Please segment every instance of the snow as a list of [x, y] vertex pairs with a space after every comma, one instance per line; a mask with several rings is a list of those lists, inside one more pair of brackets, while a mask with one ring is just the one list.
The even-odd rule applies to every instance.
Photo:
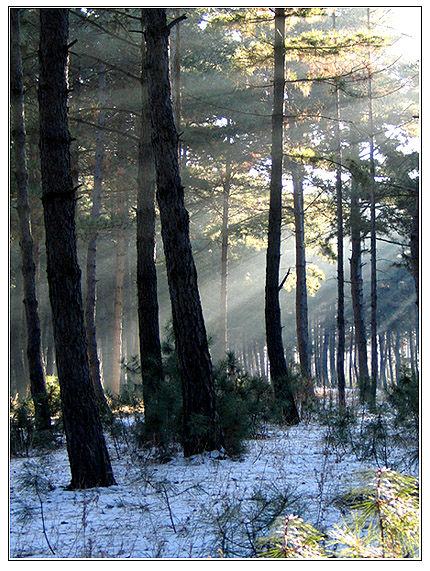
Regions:
[[[246, 452], [239, 461], [211, 453], [185, 459], [179, 450], [166, 464], [157, 463], [152, 455], [136, 448], [130, 440], [119, 442], [106, 436], [117, 486], [79, 491], [66, 491], [71, 478], [65, 446], [44, 455], [10, 459], [10, 558], [91, 558], [128, 559], [254, 557], [257, 538], [268, 534], [271, 526], [261, 518], [262, 506], [287, 499], [281, 515], [294, 513], [325, 531], [341, 521], [342, 514], [333, 501], [340, 493], [356, 486], [363, 470], [377, 468], [376, 463], [364, 463], [342, 450], [329, 448], [324, 437], [327, 428], [312, 422], [304, 422], [292, 428], [267, 427], [263, 437], [248, 442]], [[38, 486], [28, 487], [28, 475], [38, 482]]]

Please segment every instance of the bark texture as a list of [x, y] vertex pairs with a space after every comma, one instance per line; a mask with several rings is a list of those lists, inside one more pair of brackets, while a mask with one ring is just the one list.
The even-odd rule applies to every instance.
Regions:
[[88, 488], [96, 486], [108, 486], [115, 483], [102, 430], [89, 370], [81, 288], [81, 273], [78, 265], [75, 230], [75, 201], [70, 165], [70, 136], [68, 128], [67, 103], [68, 89], [66, 75], [68, 52], [68, 9], [40, 9], [39, 86], [40, 140], [43, 203], [46, 239], [47, 271], [56, 353], [56, 360], [60, 386], [64, 426], [71, 472], [71, 488]]
[[299, 417], [289, 382], [289, 375], [284, 353], [282, 336], [281, 313], [279, 299], [279, 279], [282, 207], [282, 168], [283, 146], [283, 111], [285, 76], [284, 72], [285, 60], [284, 50], [285, 30], [285, 8], [275, 8], [274, 98], [272, 118], [272, 161], [268, 232], [268, 241], [266, 259], [265, 313], [267, 350], [270, 364], [270, 373], [274, 388], [276, 397], [283, 401], [283, 414], [285, 422], [289, 424], [295, 424], [299, 422]]
[[216, 416], [215, 401], [211, 361], [197, 282], [197, 274], [193, 258], [189, 234], [189, 217], [184, 202], [184, 191], [180, 177], [178, 159], [178, 137], [174, 123], [171, 101], [169, 74], [168, 37], [170, 29], [166, 21], [166, 9], [144, 9], [144, 19], [147, 50], [148, 83], [152, 128], [152, 140], [156, 167], [157, 189], [157, 200], [159, 206], [164, 250], [171, 303], [173, 324], [182, 380], [183, 406], [183, 444], [185, 456], [220, 448], [222, 440]]
[[[154, 157], [151, 140], [151, 118], [149, 104], [148, 84], [146, 64], [146, 46], [143, 38], [142, 46], [141, 98], [142, 102], [142, 118], [139, 145], [137, 191], [137, 290], [140, 358], [141, 368], [143, 397], [145, 406], [145, 420], [146, 426], [153, 434], [155, 440], [159, 440], [160, 436], [161, 421], [158, 408], [158, 394], [164, 378], [159, 326], [159, 311], [157, 285], [156, 258], [155, 197], [156, 181]], [[143, 23], [143, 10], [142, 12], [142, 27]]]
[[20, 43], [19, 9], [11, 9], [10, 16], [11, 50], [10, 60], [11, 106], [13, 122], [12, 139], [14, 147], [15, 170], [17, 197], [17, 207], [22, 265], [23, 287], [27, 336], [27, 345], [26, 349], [31, 393], [35, 409], [35, 419], [36, 429], [41, 430], [49, 429], [51, 425], [43, 365], [41, 346], [41, 334], [36, 291], [36, 268], [34, 258], [34, 245], [31, 230], [27, 183], [28, 179], [26, 160], [26, 139], [24, 115], [22, 69]]

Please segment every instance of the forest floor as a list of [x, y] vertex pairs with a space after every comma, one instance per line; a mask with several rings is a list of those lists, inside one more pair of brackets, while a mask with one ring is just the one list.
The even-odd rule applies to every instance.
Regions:
[[322, 531], [326, 531], [343, 518], [342, 506], [336, 501], [341, 494], [359, 486], [364, 471], [386, 465], [405, 472], [406, 450], [387, 444], [386, 437], [374, 455], [369, 455], [369, 443], [354, 449], [346, 443], [336, 442], [331, 428], [316, 421], [309, 421], [290, 428], [267, 426], [259, 438], [247, 442], [246, 451], [240, 459], [223, 458], [215, 452], [185, 459], [179, 450], [165, 463], [156, 462], [153, 454], [137, 448], [125, 427], [122, 436], [106, 434], [116, 483], [113, 487], [69, 492], [70, 473], [65, 444], [52, 451], [10, 460], [10, 558], [107, 558], [112, 559], [254, 557], [258, 548], [258, 540], [272, 532], [285, 515], [295, 513]]

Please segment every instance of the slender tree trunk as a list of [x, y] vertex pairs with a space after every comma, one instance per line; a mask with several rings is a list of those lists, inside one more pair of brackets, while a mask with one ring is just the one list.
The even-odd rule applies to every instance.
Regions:
[[121, 371], [122, 349], [123, 319], [123, 288], [125, 265], [125, 233], [124, 229], [121, 225], [117, 230], [116, 249], [115, 293], [114, 299], [113, 334], [112, 357], [112, 377], [110, 389], [114, 396], [119, 396], [121, 387]]
[[106, 121], [104, 108], [105, 102], [106, 74], [104, 67], [99, 71], [99, 100], [100, 108], [97, 121], [98, 126], [95, 155], [94, 178], [91, 215], [92, 231], [90, 235], [87, 252], [85, 321], [87, 336], [87, 346], [91, 378], [94, 388], [99, 408], [102, 413], [108, 413], [109, 411], [101, 382], [100, 367], [97, 344], [95, 319], [96, 311], [97, 288], [96, 267], [98, 232], [97, 225], [100, 217], [103, 174], [104, 148], [104, 129]]
[[358, 365], [359, 375], [358, 382], [361, 402], [368, 401], [370, 393], [370, 382], [368, 366], [367, 343], [366, 331], [364, 318], [363, 291], [361, 245], [361, 224], [360, 205], [358, 193], [358, 184], [353, 175], [351, 183], [351, 211], [350, 215], [351, 245], [352, 250], [350, 264], [351, 293], [354, 323], [356, 341], [358, 356]]
[[279, 299], [279, 279], [281, 235], [282, 201], [282, 170], [283, 148], [283, 119], [285, 76], [285, 56], [284, 52], [285, 32], [285, 8], [275, 8], [274, 89], [274, 98], [272, 118], [272, 158], [267, 252], [266, 257], [265, 314], [267, 348], [270, 366], [270, 374], [274, 389], [276, 398], [282, 402], [284, 419], [287, 424], [297, 424], [300, 420], [290, 385], [289, 374], [283, 348], [280, 304]]
[[419, 198], [417, 198], [415, 204], [414, 212], [412, 222], [411, 232], [410, 239], [411, 261], [411, 267], [415, 285], [416, 293], [417, 301], [416, 299], [417, 307], [419, 307], [419, 269], [420, 263], [419, 240], [420, 236], [419, 229]]
[[86, 343], [86, 337], [81, 289], [81, 275], [78, 263], [75, 229], [75, 199], [70, 167], [70, 136], [68, 126], [67, 103], [68, 9], [40, 9], [39, 86], [40, 137], [42, 188], [46, 241], [47, 273], [52, 312], [57, 366], [60, 385], [64, 426], [71, 471], [71, 488], [88, 488], [96, 486], [108, 486], [115, 483], [105, 442], [90, 375]]
[[228, 156], [226, 162], [226, 166], [225, 177], [223, 177], [223, 192], [222, 197], [223, 201], [222, 216], [221, 241], [221, 277], [220, 307], [219, 342], [220, 345], [219, 352], [220, 359], [225, 359], [228, 346], [227, 311], [227, 292], [228, 270], [228, 253], [229, 231], [229, 206], [231, 179], [231, 162]]
[[335, 88], [336, 132], [336, 161], [338, 165], [336, 171], [336, 201], [337, 223], [337, 318], [337, 353], [336, 357], [337, 379], [339, 406], [345, 407], [345, 374], [344, 370], [345, 354], [345, 328], [344, 305], [344, 247], [343, 242], [344, 238], [343, 223], [343, 198], [341, 174], [341, 166], [342, 159], [341, 152], [340, 129], [340, 113], [339, 88], [336, 83]]
[[[378, 371], [377, 325], [377, 272], [376, 245], [376, 212], [375, 179], [374, 140], [373, 107], [372, 80], [370, 66], [370, 54], [369, 56], [368, 100], [369, 134], [370, 156], [370, 177], [371, 181], [370, 196], [370, 254], [371, 276], [371, 375], [370, 398], [371, 405], [376, 402], [376, 394]], [[367, 7], [368, 29], [370, 33], [370, 9]]]
[[23, 287], [26, 322], [27, 342], [26, 352], [29, 372], [31, 393], [35, 411], [35, 423], [38, 430], [50, 429], [51, 423], [46, 389], [41, 346], [41, 334], [36, 291], [36, 268], [34, 258], [34, 244], [31, 230], [27, 183], [28, 179], [26, 160], [26, 139], [24, 115], [22, 72], [20, 40], [19, 9], [11, 8], [10, 13], [11, 47], [10, 58], [11, 102], [13, 121], [12, 137], [14, 148], [16, 186], [17, 194], [17, 206], [22, 264]]
[[299, 167], [296, 163], [292, 168], [294, 192], [295, 245], [296, 253], [296, 328], [301, 371], [305, 379], [311, 394], [313, 393], [311, 381], [308, 320], [307, 290], [306, 269], [306, 256], [304, 240], [305, 236], [304, 227], [303, 177], [299, 171]]
[[148, 81], [152, 128], [152, 136], [157, 178], [157, 199], [159, 207], [169, 289], [172, 307], [173, 324], [182, 380], [183, 414], [183, 437], [184, 455], [189, 456], [207, 450], [220, 449], [223, 441], [216, 413], [215, 396], [211, 361], [197, 281], [197, 275], [189, 235], [189, 217], [184, 202], [184, 192], [179, 171], [178, 154], [178, 137], [174, 123], [171, 102], [169, 75], [168, 39], [170, 28], [167, 24], [165, 9], [144, 9], [144, 16], [147, 51]]
[[[154, 157], [151, 140], [151, 120], [149, 102], [147, 70], [145, 61], [146, 55], [145, 41], [142, 37], [142, 61], [141, 84], [142, 117], [139, 146], [137, 190], [137, 290], [140, 358], [142, 379], [142, 387], [145, 410], [145, 420], [146, 426], [153, 434], [155, 440], [159, 440], [160, 421], [158, 414], [158, 394], [164, 379], [159, 324], [159, 311], [157, 287], [156, 257], [155, 196], [156, 181]], [[142, 8], [142, 30], [144, 27], [144, 12]]]

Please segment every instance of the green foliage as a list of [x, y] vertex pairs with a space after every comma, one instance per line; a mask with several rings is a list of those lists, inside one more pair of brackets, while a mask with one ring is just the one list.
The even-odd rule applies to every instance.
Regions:
[[419, 408], [420, 404], [419, 391], [419, 377], [407, 368], [403, 368], [397, 384], [387, 389], [387, 395], [388, 401], [392, 406], [396, 413], [395, 418], [395, 422], [397, 426], [401, 425], [414, 430], [418, 435], [419, 427]]
[[[220, 550], [223, 556], [232, 557], [241, 556], [245, 553], [257, 556], [259, 552], [262, 535], [268, 533], [278, 519], [286, 509], [300, 509], [299, 499], [289, 487], [279, 488], [274, 482], [269, 485], [261, 485], [253, 489], [249, 498], [242, 498], [224, 505], [222, 509], [214, 515]], [[242, 533], [245, 527], [246, 534]]]
[[367, 481], [363, 488], [343, 496], [344, 505], [350, 509], [349, 513], [341, 525], [337, 525], [324, 536], [315, 528], [294, 515], [290, 515], [286, 518], [283, 526], [276, 534], [260, 541], [260, 557], [305, 559], [324, 558], [419, 558], [420, 539], [419, 532], [420, 519], [419, 512], [418, 485], [416, 479], [381, 467], [372, 477], [366, 474]]
[[34, 409], [32, 401], [29, 397], [22, 399], [16, 398], [10, 400], [10, 452], [12, 456], [27, 456], [32, 445], [34, 430]]
[[261, 429], [263, 423], [269, 419], [272, 399], [272, 393], [269, 383], [263, 378], [250, 376], [241, 370], [233, 353], [228, 353], [226, 359], [219, 365], [215, 375], [215, 386], [219, 418], [224, 436], [226, 449], [229, 454], [235, 455], [240, 454], [243, 450], [245, 440], [256, 436]]

